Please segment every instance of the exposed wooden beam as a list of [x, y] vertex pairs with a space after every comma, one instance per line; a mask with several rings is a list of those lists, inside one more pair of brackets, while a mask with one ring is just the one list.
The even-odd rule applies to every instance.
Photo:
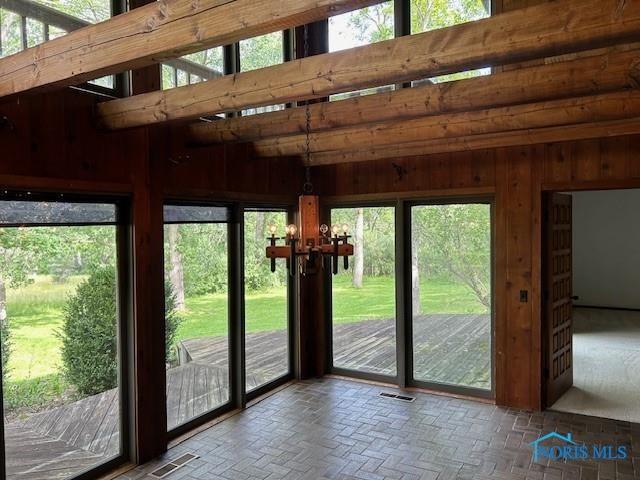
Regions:
[[618, 0], [565, 0], [547, 3], [473, 22], [395, 39], [344, 51], [315, 56], [259, 70], [216, 79], [211, 82], [107, 102], [99, 106], [100, 118], [106, 127], [116, 129], [181, 119], [185, 119], [246, 108], [316, 98], [360, 88], [397, 83], [420, 78], [555, 55], [640, 40], [640, 1], [622, 2]]
[[36, 88], [73, 85], [105, 75], [158, 63], [203, 49], [228, 44], [259, 35], [289, 28], [325, 18], [375, 3], [375, 0], [204, 0], [195, 2], [191, 0], [161, 0], [97, 24], [88, 26], [61, 37], [0, 60], [0, 97]]
[[[573, 97], [626, 89], [640, 84], [640, 49], [626, 52], [613, 52], [569, 62], [557, 63], [515, 70], [448, 83], [429, 85], [337, 101], [310, 105], [311, 130], [315, 131], [352, 126], [358, 124], [486, 108], [568, 97]], [[273, 137], [304, 133], [306, 128], [306, 108], [300, 107], [245, 117], [237, 117], [207, 123], [201, 122], [189, 126], [192, 141], [199, 144], [244, 142]]]
[[347, 151], [331, 152], [323, 152], [312, 154], [308, 166], [316, 166], [377, 160], [384, 159], [428, 155], [433, 154], [529, 145], [640, 134], [640, 116], [630, 118], [583, 124], [548, 127], [533, 129], [526, 129], [453, 138], [429, 140], [383, 147], [367, 148]]
[[[506, 132], [623, 119], [633, 117], [640, 117], [640, 91], [636, 90], [582, 97], [539, 102], [467, 112], [428, 116], [405, 120], [397, 120], [373, 124], [367, 124], [310, 134], [310, 148], [312, 152], [337, 151], [383, 147], [427, 140], [453, 139], [491, 133]], [[253, 145], [256, 155], [266, 157], [302, 155], [306, 149], [306, 135], [301, 135], [256, 141]]]

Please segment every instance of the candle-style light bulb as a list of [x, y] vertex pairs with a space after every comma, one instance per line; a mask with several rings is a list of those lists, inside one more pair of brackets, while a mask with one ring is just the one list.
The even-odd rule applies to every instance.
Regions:
[[289, 226], [288, 224], [287, 230], [288, 234], [293, 237], [294, 236], [296, 235], [297, 231], [297, 226], [294, 224], [290, 224]]
[[339, 226], [336, 224], [335, 223], [332, 227], [332, 233], [335, 237], [339, 232]]
[[273, 224], [272, 224], [268, 226], [269, 233], [274, 236], [277, 230], [277, 226]]

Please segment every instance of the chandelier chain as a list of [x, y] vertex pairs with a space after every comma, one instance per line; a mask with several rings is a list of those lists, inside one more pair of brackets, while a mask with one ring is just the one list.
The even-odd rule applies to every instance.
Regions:
[[[310, 155], [311, 155], [310, 148], [311, 115], [309, 99], [305, 103], [306, 125], [305, 133], [306, 135], [305, 164], [305, 182], [303, 186], [303, 190], [305, 194], [311, 194], [313, 191], [313, 186], [311, 180]], [[309, 57], [309, 28], [308, 24], [304, 24], [304, 58]]]

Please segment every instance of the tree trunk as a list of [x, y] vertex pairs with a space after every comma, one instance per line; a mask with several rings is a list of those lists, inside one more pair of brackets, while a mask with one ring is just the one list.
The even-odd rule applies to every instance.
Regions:
[[184, 276], [181, 253], [179, 251], [177, 245], [179, 238], [179, 225], [171, 224], [168, 227], [169, 253], [171, 267], [169, 277], [173, 289], [173, 293], [175, 297], [176, 310], [184, 310], [185, 306], [184, 280]]
[[[265, 224], [265, 213], [259, 211], [255, 213], [255, 237], [256, 245], [266, 245]], [[256, 248], [255, 252], [256, 260], [260, 263], [265, 257], [263, 249]]]
[[362, 208], [357, 208], [357, 214], [354, 235], [354, 263], [353, 282], [353, 286], [357, 288], [362, 288], [363, 284], [364, 264], [364, 251], [363, 247], [364, 239], [364, 212]]
[[418, 247], [419, 249], [418, 235], [413, 231], [411, 242], [411, 264], [412, 286], [412, 311], [414, 316], [421, 315], [420, 287], [419, 266], [419, 262]]

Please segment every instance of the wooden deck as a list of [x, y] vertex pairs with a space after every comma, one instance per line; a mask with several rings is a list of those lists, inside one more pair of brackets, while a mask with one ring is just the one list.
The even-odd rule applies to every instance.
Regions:
[[[445, 383], [487, 389], [491, 389], [491, 324], [489, 315], [459, 314], [437, 314], [416, 317], [413, 322], [414, 356], [414, 375], [416, 379], [438, 383]], [[395, 320], [376, 320], [350, 324], [334, 325], [333, 345], [335, 366], [347, 369], [396, 376]]]
[[[26, 420], [6, 425], [7, 447], [7, 471], [9, 479], [52, 480], [69, 478], [118, 454], [120, 443], [117, 389], [107, 392], [34, 415]], [[490, 388], [490, 317], [486, 315], [431, 315], [417, 318], [414, 323], [416, 378], [485, 388]], [[226, 337], [210, 337], [182, 341], [184, 363], [167, 371], [168, 426], [172, 428], [226, 403], [229, 397], [228, 350]], [[395, 324], [393, 320], [373, 320], [334, 326], [334, 363], [340, 367], [395, 376]], [[286, 332], [281, 330], [248, 334], [246, 340], [247, 362], [247, 391], [255, 388], [286, 373], [288, 369], [288, 344]]]

